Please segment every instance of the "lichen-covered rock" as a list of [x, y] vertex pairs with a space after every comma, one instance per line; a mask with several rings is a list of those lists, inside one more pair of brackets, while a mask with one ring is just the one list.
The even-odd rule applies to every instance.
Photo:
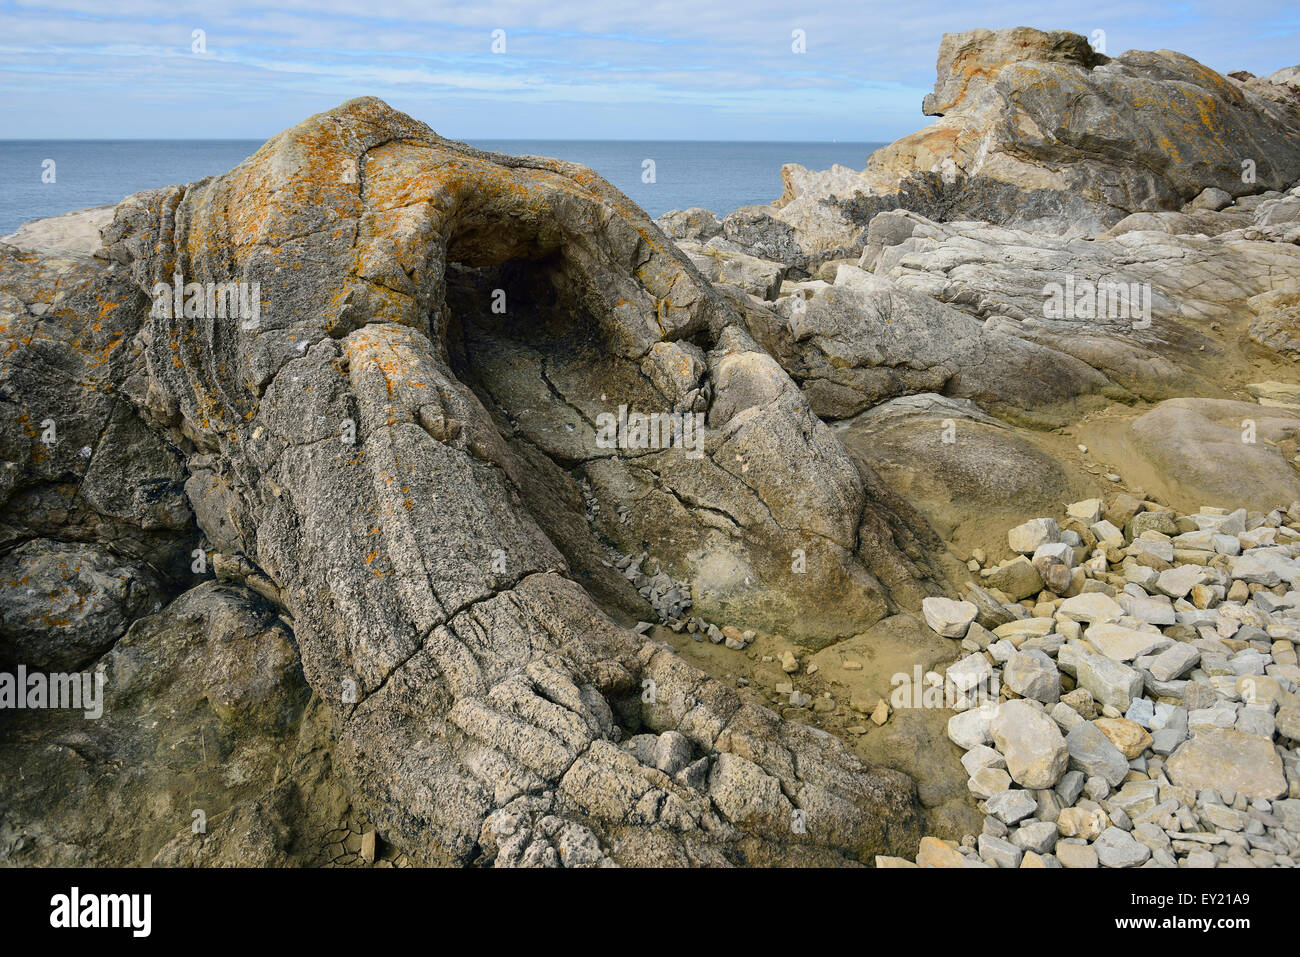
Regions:
[[166, 594], [165, 586], [148, 566], [124, 562], [101, 546], [32, 539], [0, 558], [0, 665], [11, 668], [22, 663], [32, 670], [67, 671], [80, 669], [108, 650], [137, 618], [160, 610]]
[[189, 567], [197, 536], [185, 494], [182, 458], [158, 420], [149, 423], [135, 402], [146, 379], [140, 338], [147, 302], [122, 267], [71, 252], [32, 253], [0, 245], [0, 393], [6, 408], [0, 419], [0, 549], [38, 537], [100, 545], [127, 559], [145, 562], [184, 585], [192, 584]]
[[[151, 312], [144, 338], [151, 391], [165, 397], [191, 450], [189, 490], [200, 524], [222, 548], [218, 572], [272, 597], [292, 621], [307, 681], [341, 724], [335, 757], [383, 834], [424, 863], [467, 863], [483, 849], [503, 863], [847, 863], [916, 842], [914, 798], [906, 778], [866, 766], [829, 735], [787, 724], [609, 619], [589, 595], [626, 595], [606, 556], [648, 549], [671, 576], [692, 581], [695, 612], [782, 627], [814, 643], [857, 631], [890, 610], [890, 597], [867, 566], [897, 547], [871, 527], [889, 527], [853, 462], [786, 374], [750, 337], [731, 306], [626, 198], [582, 166], [484, 153], [449, 141], [371, 98], [305, 120], [223, 177], [128, 198], [105, 233], [107, 256], [126, 265], [142, 291], [173, 281], [258, 283], [261, 306], [255, 318]], [[706, 427], [698, 450], [599, 444], [598, 421], [623, 406], [647, 413], [701, 413]], [[691, 745], [690, 763], [672, 776], [616, 745], [626, 734], [679, 732]], [[594, 503], [587, 524], [573, 518], [586, 489]]]
[[788, 269], [784, 264], [761, 259], [743, 252], [734, 244], [718, 237], [703, 243], [679, 240], [676, 246], [686, 254], [706, 278], [713, 282], [720, 282], [735, 286], [752, 296], [767, 300], [775, 299]]
[[[940, 220], [982, 220], [1070, 235], [1095, 235], [1133, 212], [1177, 210], [1211, 185], [1235, 196], [1263, 189], [1280, 189], [1300, 178], [1300, 110], [1289, 96], [1261, 95], [1261, 88], [1227, 79], [1189, 57], [1169, 51], [1129, 51], [1112, 58], [1094, 51], [1080, 34], [1022, 28], [945, 33], [939, 49], [936, 87], [923, 103], [923, 112], [940, 120], [873, 153], [861, 173], [839, 167], [819, 173], [788, 165], [782, 175], [787, 189], [769, 214], [793, 230], [794, 243], [804, 257], [866, 241], [865, 229], [876, 214], [904, 208]], [[1255, 183], [1242, 176], [1244, 160], [1254, 162]]]
[[710, 210], [698, 207], [692, 207], [685, 210], [671, 210], [656, 218], [655, 223], [668, 237], [677, 240], [688, 240], [704, 243], [715, 237], [723, 235], [723, 227], [716, 214]]

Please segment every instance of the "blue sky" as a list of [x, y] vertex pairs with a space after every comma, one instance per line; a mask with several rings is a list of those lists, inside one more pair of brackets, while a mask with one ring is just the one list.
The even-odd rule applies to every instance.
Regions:
[[[781, 0], [584, 0], [484, 2], [316, 0], [312, 2], [195, 4], [165, 0], [82, 0], [38, 4], [0, 0], [0, 138], [263, 138], [352, 96], [373, 93], [454, 138], [813, 140], [889, 141], [925, 125], [919, 101], [933, 87], [937, 45], [943, 32], [1022, 25], [1106, 34], [1106, 52], [1167, 48], [1189, 54], [1221, 72], [1240, 68], [1263, 75], [1300, 60], [1300, 4], [1278, 0], [1235, 2], [1015, 2], [1002, 4], [825, 0], [808, 5]], [[192, 53], [193, 30], [205, 31], [206, 53]], [[505, 53], [491, 52], [493, 30], [505, 31]], [[804, 30], [806, 53], [793, 53], [791, 36]]]

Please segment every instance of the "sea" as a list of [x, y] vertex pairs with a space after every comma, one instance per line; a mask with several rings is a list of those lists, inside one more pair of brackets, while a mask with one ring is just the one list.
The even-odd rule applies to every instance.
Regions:
[[[884, 143], [852, 142], [748, 142], [581, 140], [470, 140], [472, 146], [504, 153], [549, 156], [589, 166], [619, 188], [654, 218], [667, 210], [706, 207], [721, 216], [741, 206], [770, 203], [782, 194], [781, 165], [794, 162], [815, 170], [838, 164], [862, 170], [869, 154]], [[261, 147], [260, 140], [0, 140], [0, 236], [9, 233], [26, 221], [90, 207], [111, 204], [136, 191], [189, 182], [229, 170]]]

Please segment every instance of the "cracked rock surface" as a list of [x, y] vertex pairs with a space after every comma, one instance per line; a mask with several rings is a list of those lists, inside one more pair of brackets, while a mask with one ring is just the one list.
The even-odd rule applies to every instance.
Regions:
[[[85, 404], [123, 403], [169, 455], [192, 513], [171, 513], [221, 581], [280, 613], [280, 658], [290, 637], [314, 703], [311, 717], [242, 700], [260, 684], [207, 695], [195, 707], [221, 723], [279, 737], [281, 772], [299, 782], [305, 728], [329, 727], [329, 762], [367, 819], [413, 862], [428, 864], [740, 864], [855, 863], [916, 840], [915, 791], [906, 776], [866, 765], [828, 733], [786, 722], [610, 617], [649, 608], [608, 559], [650, 541], [658, 564], [692, 585], [695, 613], [716, 621], [743, 607], [746, 622], [796, 629], [814, 641], [834, 640], [895, 607], [873, 567], [922, 585], [928, 574], [896, 550], [859, 469], [786, 374], [751, 338], [732, 308], [632, 204], [588, 170], [556, 161], [491, 155], [446, 140], [375, 99], [360, 99], [306, 120], [223, 177], [128, 197], [104, 231], [103, 261], [79, 259], [67, 268], [71, 282], [107, 285], [126, 301], [110, 314], [123, 326], [99, 395], [79, 397]], [[705, 416], [703, 456], [687, 459], [682, 448], [601, 450], [591, 439], [594, 417], [621, 405]], [[250, 328], [233, 317], [165, 316], [145, 298], [180, 273], [184, 282], [260, 283], [261, 320]], [[285, 784], [226, 811], [262, 862], [298, 859], [294, 788]], [[166, 864], [230, 860], [240, 845], [228, 828], [196, 845], [181, 835], [156, 852]], [[819, 570], [806, 589], [789, 587], [794, 549]], [[22, 279], [49, 263], [8, 248], [5, 265]], [[100, 659], [112, 684], [135, 631]], [[49, 841], [27, 836], [8, 849], [60, 858]], [[582, 522], [585, 488], [608, 516], [625, 520]], [[16, 321], [43, 326], [19, 288]], [[199, 602], [192, 588], [161, 612], [173, 616]], [[49, 483], [82, 475], [75, 460], [49, 472]], [[119, 519], [151, 531], [160, 521], [136, 510]], [[216, 607], [185, 614], [210, 632]], [[503, 317], [490, 310], [495, 289], [510, 302]], [[171, 594], [193, 581], [180, 566]]]

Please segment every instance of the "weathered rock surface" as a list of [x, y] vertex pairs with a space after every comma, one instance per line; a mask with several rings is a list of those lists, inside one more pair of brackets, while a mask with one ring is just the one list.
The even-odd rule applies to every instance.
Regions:
[[[861, 173], [841, 166], [817, 173], [793, 164], [783, 168], [784, 195], [767, 210], [753, 209], [751, 217], [766, 215], [793, 231], [791, 247], [803, 258], [864, 244], [866, 227], [877, 213], [902, 209], [940, 220], [976, 219], [1051, 232], [1093, 236], [1132, 213], [1178, 209], [1210, 186], [1235, 196], [1261, 189], [1280, 189], [1300, 178], [1300, 110], [1292, 97], [1225, 78], [1192, 59], [1170, 51], [1129, 51], [1113, 58], [1095, 52], [1082, 35], [1021, 28], [945, 34], [939, 48], [935, 91], [924, 98], [923, 112], [940, 120], [874, 153]], [[1255, 184], [1243, 180], [1244, 160], [1255, 162]], [[1189, 114], [1203, 118], [1193, 125], [1184, 121]]]
[[148, 394], [141, 340], [147, 298], [129, 282], [124, 269], [83, 255], [60, 252], [42, 255], [0, 246], [0, 439], [0, 548], [11, 548], [29, 539], [47, 538], [98, 545], [190, 584], [191, 549], [198, 543], [184, 486], [183, 458], [166, 428], [171, 411], [158, 393]]
[[1059, 502], [1081, 496], [1095, 487], [1040, 446], [1032, 433], [1017, 429], [983, 412], [974, 402], [926, 393], [886, 401], [857, 416], [834, 424], [835, 431], [846, 447], [904, 501], [912, 505], [944, 540], [954, 540], [972, 530], [977, 538], [1004, 539], [1005, 527], [1023, 517], [1025, 510], [1044, 512]]
[[[831, 286], [821, 282], [801, 284], [803, 294], [780, 298], [771, 317], [761, 310], [751, 313], [750, 330], [802, 387], [820, 417], [845, 419], [887, 399], [919, 393], [937, 393], [976, 400], [990, 409], [1024, 420], [1034, 420], [1036, 410], [1074, 404], [1079, 397], [1102, 392], [1109, 381], [1081, 360], [1016, 335], [993, 331], [966, 313], [924, 293], [851, 265], [840, 265]], [[1023, 374], [1029, 368], [1037, 370], [1031, 379]]]
[[13, 233], [0, 237], [0, 243], [14, 246], [22, 250], [58, 254], [75, 254], [91, 256], [98, 252], [102, 245], [101, 232], [113, 219], [115, 206], [101, 206], [68, 213], [23, 224]]
[[167, 588], [149, 568], [124, 562], [104, 548], [86, 544], [67, 544], [46, 539], [31, 539], [0, 558], [0, 664], [10, 669], [22, 663], [34, 670], [75, 671], [95, 660], [123, 635], [134, 620], [160, 609]]
[[102, 677], [102, 716], [87, 719], [80, 710], [6, 713], [0, 735], [10, 772], [0, 777], [0, 802], [7, 810], [0, 824], [0, 862], [48, 866], [146, 866], [152, 863], [247, 866], [324, 863], [322, 836], [333, 812], [346, 810], [346, 796], [328, 773], [328, 719], [323, 709], [310, 705], [292, 635], [269, 602], [241, 587], [209, 581], [186, 592], [161, 611], [141, 617], [93, 667]]
[[1021, 701], [1010, 701], [1003, 704], [990, 722], [990, 734], [998, 749], [1006, 756], [1007, 768], [1013, 780], [1024, 788], [1035, 789], [1052, 788], [1066, 770], [1068, 759], [1067, 744], [1057, 727], [1041, 710]]
[[1289, 461], [1300, 442], [1300, 413], [1238, 401], [1184, 398], [1163, 402], [1132, 423], [1133, 448], [1148, 461], [1152, 474], [1169, 476], [1177, 483], [1199, 489], [1206, 501], [1231, 502], [1258, 510], [1300, 499], [1300, 477]]
[[[864, 764], [828, 733], [786, 722], [607, 617], [591, 596], [622, 614], [638, 607], [640, 583], [611, 559], [643, 550], [691, 588], [695, 615], [788, 629], [814, 644], [859, 631], [892, 609], [874, 568], [892, 573], [899, 587], [920, 587], [928, 574], [901, 554], [890, 529], [901, 522], [869, 497], [865, 477], [790, 379], [749, 335], [732, 307], [628, 200], [586, 169], [561, 162], [486, 154], [446, 140], [376, 100], [361, 99], [305, 121], [223, 177], [129, 197], [104, 232], [106, 264], [73, 263], [73, 274], [121, 285], [132, 353], [106, 376], [184, 458], [176, 478], [208, 543], [213, 571], [264, 596], [291, 622], [303, 673], [336, 737], [331, 759], [360, 811], [390, 842], [419, 862], [547, 865], [852, 863], [916, 846], [916, 798], [906, 777]], [[700, 456], [681, 448], [602, 447], [595, 439], [597, 417], [624, 404], [637, 411], [704, 415]], [[146, 311], [146, 297], [180, 272], [187, 283], [259, 283], [259, 318]], [[265, 862], [281, 860], [293, 835], [273, 799], [231, 813]], [[244, 675], [205, 699], [224, 722], [266, 724], [257, 676]], [[226, 860], [235, 847], [215, 838], [208, 852], [170, 843], [160, 862]], [[672, 761], [623, 749], [622, 738], [678, 734]], [[41, 448], [31, 430], [10, 440], [30, 462]], [[7, 267], [24, 279], [34, 260], [7, 250]], [[93, 298], [69, 316], [103, 315]], [[23, 311], [18, 319], [43, 330], [46, 322]], [[187, 509], [172, 524], [191, 530]], [[130, 635], [108, 653], [125, 655]]]
[[1093, 240], [1073, 239], [976, 222], [918, 222], [906, 238], [881, 249], [873, 265], [875, 275], [931, 296], [986, 321], [983, 335], [1017, 336], [1087, 365], [1098, 383], [1075, 374], [1070, 394], [1089, 392], [1156, 400], [1194, 393], [1219, 395], [1230, 353], [1208, 336], [1210, 323], [1236, 324], [1245, 300], [1264, 314], [1269, 299], [1294, 290], [1300, 250], [1281, 227], [1259, 227], [1248, 221], [1214, 236], [1134, 232]]
[[1270, 738], [1229, 729], [1202, 730], [1171, 755], [1168, 763], [1171, 781], [1193, 789], [1210, 788], [1240, 792], [1250, 799], [1272, 799], [1286, 795], [1287, 785], [1281, 761], [1274, 752]]

